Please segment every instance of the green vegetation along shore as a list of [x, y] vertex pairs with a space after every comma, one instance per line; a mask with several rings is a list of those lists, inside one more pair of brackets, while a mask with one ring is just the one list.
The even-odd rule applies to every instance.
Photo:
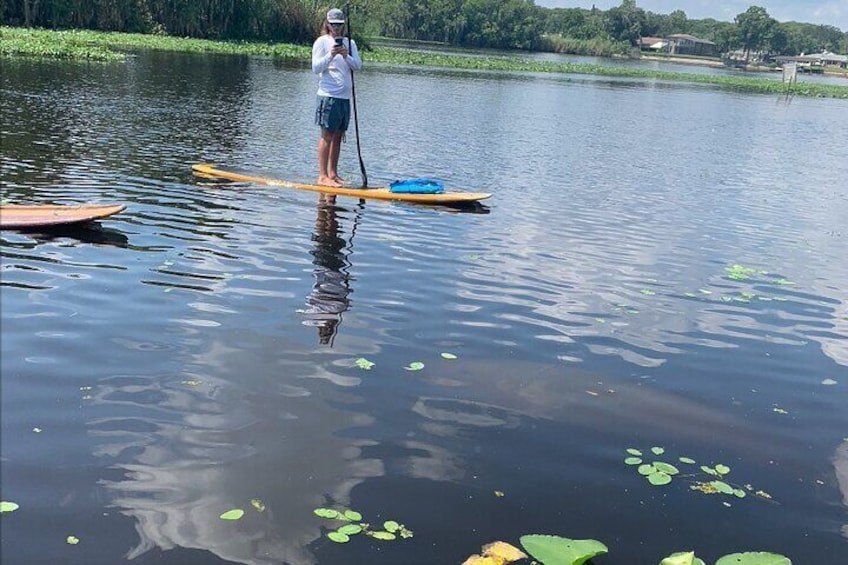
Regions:
[[[848, 99], [848, 86], [800, 82], [792, 85], [760, 77], [716, 75], [661, 71], [641, 68], [545, 61], [526, 58], [520, 55], [500, 56], [481, 56], [477, 53], [444, 53], [387, 47], [376, 47], [364, 56], [369, 63], [421, 66], [439, 68], [503, 72], [560, 73], [705, 84], [718, 88], [755, 93], [777, 94]], [[56, 31], [11, 27], [0, 27], [0, 57], [31, 56], [75, 60], [106, 61], [122, 61], [131, 50], [145, 49], [207, 53], [235, 54], [307, 61], [311, 52], [309, 46], [280, 43], [232, 42], [182, 38], [166, 36], [80, 30]]]

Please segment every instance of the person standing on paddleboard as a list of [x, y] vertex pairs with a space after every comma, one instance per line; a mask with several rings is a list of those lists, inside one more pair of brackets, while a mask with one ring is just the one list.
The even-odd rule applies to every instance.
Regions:
[[312, 54], [312, 71], [319, 76], [315, 121], [321, 128], [321, 135], [317, 147], [319, 166], [318, 185], [341, 187], [344, 181], [337, 172], [341, 143], [349, 124], [351, 112], [352, 72], [362, 69], [362, 64], [355, 41], [344, 37], [345, 14], [339, 9], [334, 8], [328, 11], [322, 29], [322, 35], [313, 43]]

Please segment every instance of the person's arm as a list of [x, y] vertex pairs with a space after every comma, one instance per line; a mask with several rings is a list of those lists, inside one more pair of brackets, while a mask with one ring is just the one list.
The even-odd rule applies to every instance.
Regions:
[[350, 52], [347, 58], [347, 63], [352, 70], [357, 71], [361, 70], [363, 64], [361, 59], [359, 55], [358, 49], [354, 40], [350, 38]]
[[326, 48], [327, 44], [325, 40], [325, 36], [321, 36], [314, 42], [312, 50], [312, 69], [313, 73], [318, 74], [325, 72], [328, 69], [333, 57], [332, 53]]

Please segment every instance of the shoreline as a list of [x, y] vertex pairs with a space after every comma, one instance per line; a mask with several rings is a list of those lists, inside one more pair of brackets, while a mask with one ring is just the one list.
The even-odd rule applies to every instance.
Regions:
[[[686, 57], [676, 57], [642, 54], [639, 58], [644, 60], [675, 63], [687, 65], [712, 67], [713, 68], [729, 68], [720, 60], [716, 60]], [[836, 77], [840, 77], [848, 79], [848, 69], [833, 69], [825, 68], [822, 73], [815, 73], [799, 72], [799, 74], [804, 75], [810, 74]], [[752, 66], [749, 69], [740, 69], [747, 72], [782, 72], [782, 68], [778, 67], [775, 68], [763, 66]]]

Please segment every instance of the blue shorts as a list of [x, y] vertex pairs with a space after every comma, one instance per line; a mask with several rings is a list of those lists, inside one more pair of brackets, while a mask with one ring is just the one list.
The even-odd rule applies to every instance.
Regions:
[[315, 120], [316, 125], [331, 132], [340, 131], [347, 131], [350, 119], [350, 100], [323, 96], [318, 96], [316, 105]]

